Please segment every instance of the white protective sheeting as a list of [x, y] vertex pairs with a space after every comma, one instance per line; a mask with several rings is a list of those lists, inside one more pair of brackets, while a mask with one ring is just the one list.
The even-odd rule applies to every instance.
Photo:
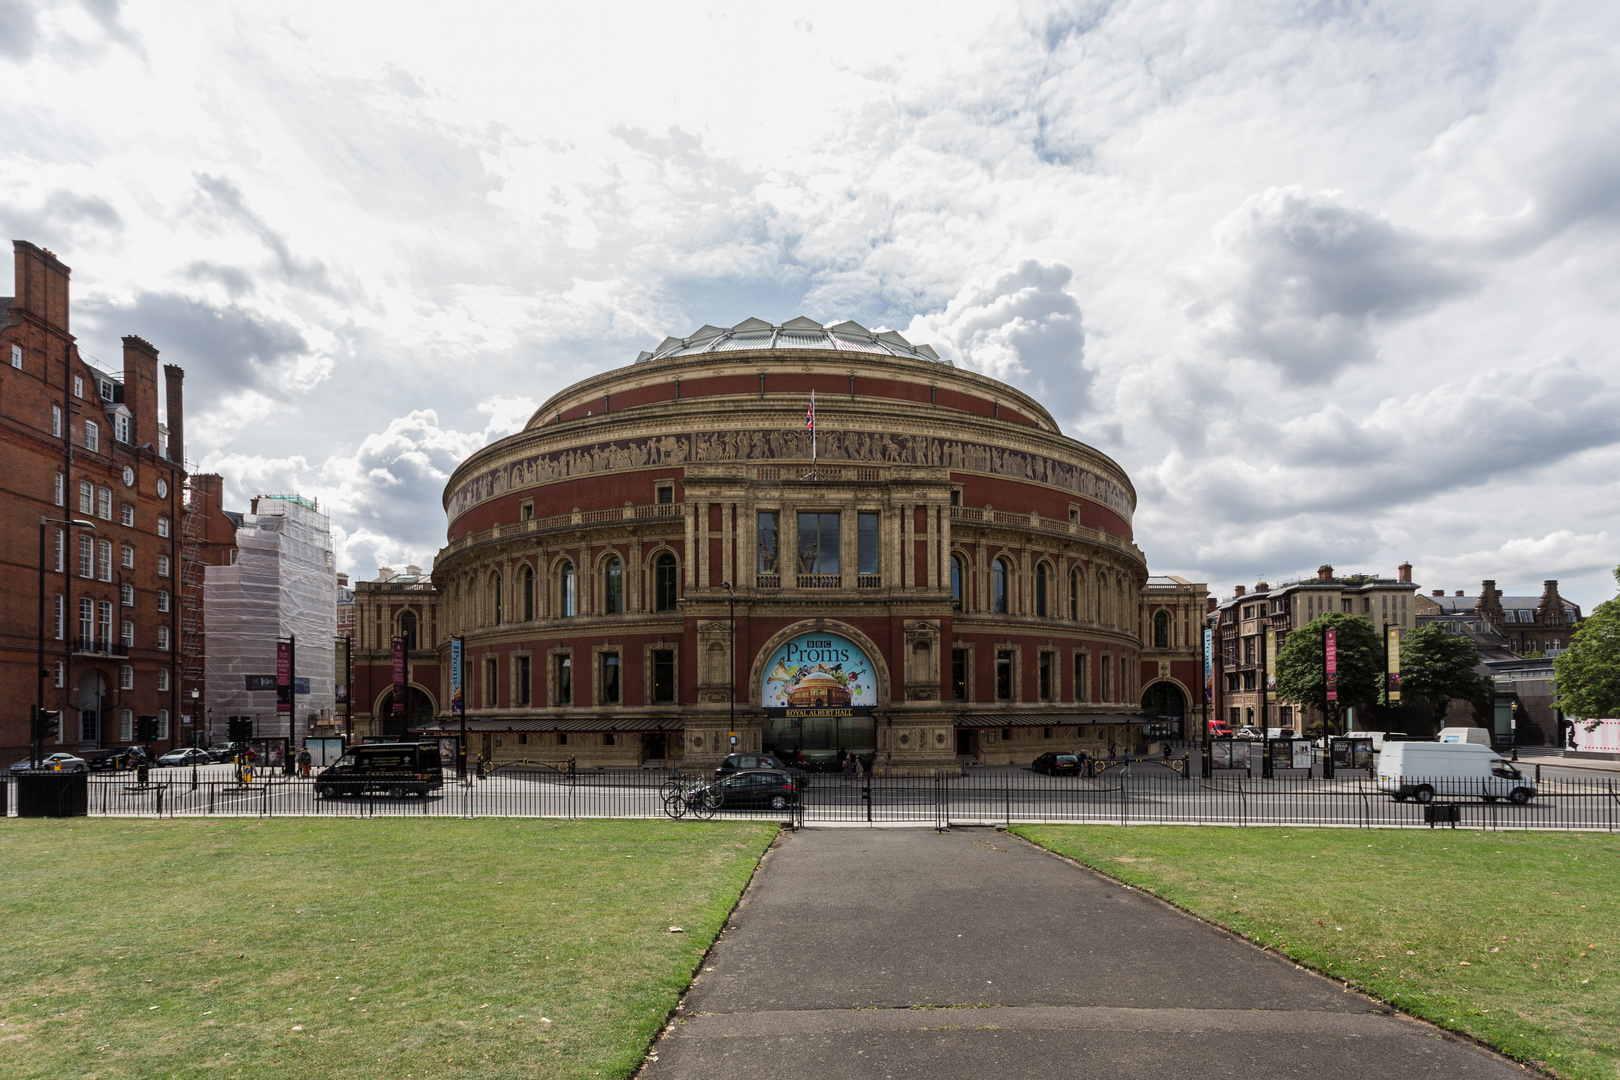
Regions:
[[[312, 733], [313, 719], [334, 709], [333, 674], [337, 584], [328, 517], [298, 496], [260, 496], [253, 500], [254, 512], [244, 516], [236, 535], [237, 559], [233, 565], [206, 566], [204, 584], [205, 670], [210, 742], [225, 740], [229, 715], [254, 716], [256, 738], [294, 736], [300, 741]], [[295, 729], [275, 709], [276, 641], [289, 636], [295, 637], [294, 675], [309, 681], [309, 693], [294, 695]], [[271, 676], [266, 689], [247, 689], [253, 677]]]

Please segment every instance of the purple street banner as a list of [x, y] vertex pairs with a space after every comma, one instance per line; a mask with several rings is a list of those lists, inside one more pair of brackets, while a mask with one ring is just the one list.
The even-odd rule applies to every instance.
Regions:
[[1401, 701], [1400, 675], [1401, 669], [1401, 629], [1397, 627], [1389, 627], [1385, 629], [1387, 634], [1388, 668], [1386, 675], [1386, 691], [1388, 703], [1395, 704]]
[[292, 709], [292, 667], [291, 642], [278, 640], [276, 650], [276, 713], [290, 713]]
[[458, 715], [463, 712], [462, 660], [463, 656], [463, 642], [458, 638], [452, 638], [451, 643], [450, 675], [451, 693], [451, 713]]
[[404, 639], [394, 639], [393, 644], [393, 681], [392, 712], [397, 715], [405, 712], [406, 656]]
[[1336, 630], [1330, 627], [1325, 629], [1324, 636], [1325, 669], [1326, 675], [1326, 701], [1338, 701], [1337, 683], [1338, 675], [1336, 640]]

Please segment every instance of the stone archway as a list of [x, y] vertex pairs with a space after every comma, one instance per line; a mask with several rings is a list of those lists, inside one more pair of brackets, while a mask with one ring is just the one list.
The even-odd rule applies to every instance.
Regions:
[[1171, 718], [1178, 720], [1184, 719], [1187, 713], [1187, 696], [1178, 684], [1167, 680], [1157, 680], [1144, 689], [1141, 702], [1143, 712], [1149, 716], [1163, 718], [1167, 721]]
[[393, 688], [389, 687], [378, 699], [373, 715], [376, 721], [378, 734], [391, 738], [405, 738], [410, 731], [430, 726], [435, 720], [435, 707], [432, 698], [426, 691], [414, 684], [407, 684], [406, 689], [406, 707], [402, 715], [393, 711]]

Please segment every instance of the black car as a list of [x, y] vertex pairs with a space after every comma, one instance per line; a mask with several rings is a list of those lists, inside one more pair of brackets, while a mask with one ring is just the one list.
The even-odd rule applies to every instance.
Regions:
[[1048, 752], [1041, 755], [1032, 762], [1032, 772], [1051, 775], [1079, 774], [1083, 772], [1083, 767], [1077, 755], [1064, 753]]
[[760, 769], [772, 769], [781, 770], [785, 769], [784, 764], [772, 755], [765, 753], [739, 753], [730, 755], [724, 759], [716, 769], [714, 774], [717, 779], [740, 771]]
[[442, 766], [437, 743], [378, 743], [351, 747], [339, 760], [319, 773], [315, 782], [315, 792], [324, 799], [380, 792], [396, 798], [411, 794], [423, 796], [443, 786]]
[[105, 749], [107, 750], [88, 751], [81, 755], [87, 763], [90, 771], [106, 771], [115, 770], [126, 767], [127, 755], [123, 749]]
[[720, 795], [718, 811], [747, 810], [784, 810], [798, 802], [800, 786], [788, 771], [762, 770], [737, 772], [716, 781], [703, 790]]

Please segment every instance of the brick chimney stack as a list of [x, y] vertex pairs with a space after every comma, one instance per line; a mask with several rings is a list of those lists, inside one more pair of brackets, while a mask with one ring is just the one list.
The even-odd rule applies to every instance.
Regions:
[[1412, 582], [1412, 564], [1409, 562], [1403, 562], [1398, 568], [1398, 582], [1408, 584]]
[[1487, 579], [1482, 582], [1481, 593], [1475, 608], [1476, 612], [1494, 623], [1500, 623], [1502, 619], [1502, 610], [1500, 600], [1501, 593], [1496, 588], [1496, 583], [1494, 579]]
[[1431, 595], [1437, 597], [1442, 597], [1446, 594], [1443, 589], [1433, 589]]
[[1242, 597], [1246, 595], [1246, 586], [1242, 585], [1237, 585], [1235, 588], [1235, 597]]
[[1317, 578], [1318, 582], [1329, 583], [1333, 581], [1333, 567], [1329, 564], [1322, 564], [1317, 571]]
[[1544, 590], [1538, 608], [1539, 619], [1544, 623], [1553, 622], [1561, 622], [1563, 618], [1563, 604], [1558, 591], [1558, 583], [1556, 579], [1544, 580]]
[[[177, 364], [165, 364], [164, 372], [167, 418], [169, 460], [177, 464], [184, 465], [183, 377], [185, 372]], [[155, 436], [155, 418], [154, 414], [154, 432]]]
[[133, 415], [131, 442], [136, 448], [149, 443], [158, 451], [158, 350], [139, 336], [129, 335], [123, 338], [123, 363], [124, 403]]
[[44, 323], [67, 333], [69, 329], [69, 282], [71, 270], [49, 251], [26, 241], [14, 241], [14, 267], [15, 277], [13, 310], [30, 314]]

